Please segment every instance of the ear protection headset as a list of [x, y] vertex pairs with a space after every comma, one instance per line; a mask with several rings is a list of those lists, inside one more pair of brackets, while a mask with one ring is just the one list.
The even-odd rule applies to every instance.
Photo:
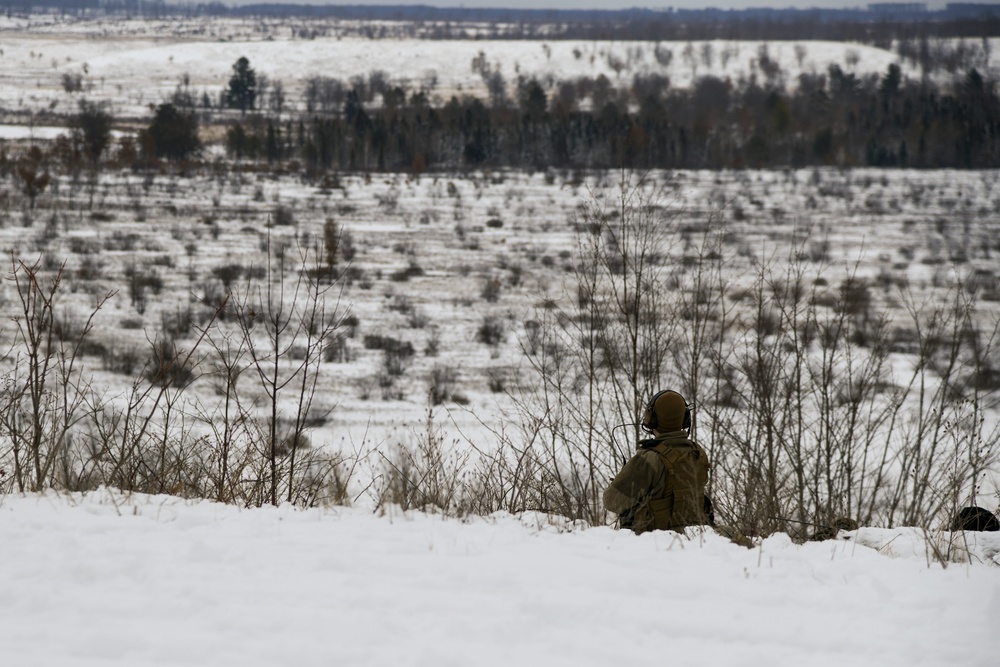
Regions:
[[[662, 390], [654, 395], [648, 403], [642, 417], [640, 424], [645, 431], [651, 433], [659, 426], [658, 419], [655, 408], [656, 401], [665, 394], [670, 393], [677, 393], [679, 397], [680, 394], [672, 390]], [[685, 410], [681, 428], [687, 430], [691, 428], [691, 406], [681, 397], [685, 404]]]

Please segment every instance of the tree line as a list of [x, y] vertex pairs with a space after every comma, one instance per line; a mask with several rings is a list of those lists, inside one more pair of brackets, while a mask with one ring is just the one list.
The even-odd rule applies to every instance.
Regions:
[[899, 65], [891, 64], [882, 75], [860, 76], [833, 63], [824, 74], [804, 73], [789, 92], [783, 73], [762, 46], [755, 75], [737, 82], [712, 76], [699, 77], [689, 89], [674, 89], [663, 74], [636, 75], [628, 86], [616, 85], [603, 75], [555, 82], [522, 77], [509, 87], [498, 71], [482, 71], [488, 89], [485, 97], [461, 96], [439, 101], [427, 84], [416, 90], [393, 84], [382, 71], [347, 81], [315, 76], [307, 82], [301, 106], [289, 110], [280, 82], [269, 83], [241, 57], [217, 102], [223, 113], [204, 95], [202, 101], [183, 89], [156, 108], [147, 128], [114, 144], [110, 133], [114, 121], [109, 105], [80, 100], [70, 136], [55, 143], [51, 156], [62, 164], [111, 162], [123, 167], [197, 158], [202, 150], [198, 126], [206, 120], [224, 124], [226, 153], [236, 161], [259, 161], [314, 173], [328, 170], [413, 171], [492, 168], [629, 169], [720, 169], [806, 167], [817, 166], [987, 169], [1000, 167], [1000, 107], [995, 82], [973, 67], [946, 86], [905, 78]]
[[[923, 3], [887, 3], [858, 7], [801, 9], [754, 7], [726, 10], [713, 8], [660, 10], [636, 8], [608, 9], [557, 9], [446, 7], [394, 5], [391, 1], [380, 5], [338, 4], [323, 5], [264, 2], [236, 6], [220, 2], [168, 3], [163, 0], [0, 0], [0, 7], [9, 12], [27, 12], [51, 9], [88, 16], [103, 15], [154, 18], [177, 16], [229, 17], [352, 22], [352, 26], [336, 26], [337, 30], [375, 38], [398, 37], [424, 37], [434, 39], [504, 38], [509, 39], [655, 40], [818, 40], [847, 41], [879, 45], [920, 37], [975, 38], [1000, 35], [1000, 11], [994, 3], [949, 3], [943, 8], [929, 11]], [[330, 26], [315, 25], [301, 30], [303, 37], [327, 30]]]
[[636, 76], [630, 88], [614, 88], [605, 77], [586, 78], [546, 87], [536, 79], [518, 80], [513, 100], [507, 98], [502, 87], [487, 99], [454, 96], [443, 104], [432, 105], [426, 92], [386, 86], [378, 103], [366, 103], [375, 93], [343, 86], [340, 106], [322, 105], [293, 118], [270, 113], [244, 116], [229, 128], [225, 145], [232, 158], [269, 161], [300, 160], [309, 170], [413, 170], [493, 167], [568, 168], [759, 168], [825, 166], [862, 166], [932, 168], [994, 168], [1000, 166], [1000, 108], [994, 83], [972, 68], [947, 89], [904, 79], [898, 65], [891, 65], [882, 76], [863, 78], [832, 64], [824, 75], [804, 74], [791, 94], [776, 80], [737, 83], [709, 76], [699, 78], [691, 89], [674, 90], [663, 76]]

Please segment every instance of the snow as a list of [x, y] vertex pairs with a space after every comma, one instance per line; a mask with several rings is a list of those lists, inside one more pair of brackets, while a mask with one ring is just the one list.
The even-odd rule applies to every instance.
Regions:
[[68, 130], [64, 127], [43, 126], [33, 127], [18, 125], [0, 124], [0, 140], [52, 140], [61, 135], [67, 134]]
[[[775, 534], [748, 551], [712, 533], [632, 535], [605, 527], [588, 528], [540, 514], [459, 519], [396, 509], [377, 514], [367, 507], [241, 509], [230, 506], [100, 490], [89, 494], [0, 496], [0, 659], [4, 665], [483, 665], [888, 665], [1000, 665], [1000, 535], [864, 528], [831, 542], [799, 544]], [[75, 257], [70, 241], [135, 232], [146, 259], [168, 252], [182, 259], [185, 241], [199, 245], [167, 291], [188, 304], [196, 282], [223, 258], [253, 257], [259, 242], [253, 228], [278, 202], [293, 207], [302, 229], [317, 234], [333, 214], [356, 236], [364, 263], [372, 274], [387, 275], [407, 262], [407, 243], [430, 271], [419, 281], [348, 294], [365, 328], [389, 324], [423, 349], [429, 332], [404, 328], [402, 315], [384, 312], [387, 297], [409, 298], [433, 322], [443, 322], [441, 358], [420, 357], [402, 383], [405, 399], [374, 404], [357, 396], [376, 368], [375, 353], [356, 349], [357, 359], [328, 372], [320, 388], [325, 406], [337, 407], [329, 425], [316, 430], [314, 442], [347, 450], [419, 440], [426, 410], [426, 377], [435, 364], [454, 363], [472, 407], [437, 416], [466, 434], [501, 413], [483, 378], [513, 357], [515, 339], [491, 352], [469, 335], [485, 312], [474, 300], [478, 282], [503, 262], [525, 267], [525, 292], [509, 291], [494, 312], [523, 312], [532, 299], [558, 293], [559, 261], [548, 272], [533, 260], [571, 246], [571, 215], [587, 191], [538, 173], [417, 178], [343, 176], [343, 187], [327, 194], [293, 177], [223, 182], [162, 176], [145, 184], [142, 217], [124, 193], [139, 192], [139, 176], [104, 176], [95, 209], [109, 218], [99, 225], [73, 219], [47, 247]], [[297, 95], [310, 75], [346, 78], [382, 68], [415, 84], [435, 76], [438, 96], [482, 92], [482, 81], [469, 64], [481, 49], [512, 84], [518, 74], [554, 79], [605, 74], [622, 86], [636, 73], [665, 73], [678, 88], [705, 74], [747, 76], [761, 44], [714, 42], [711, 68], [684, 57], [685, 44], [674, 43], [671, 65], [659, 66], [648, 43], [536, 42], [254, 38], [219, 39], [213, 34], [157, 35], [154, 23], [130, 23], [125, 34], [96, 35], [90, 26], [19, 27], [0, 16], [0, 95], [12, 108], [72, 110], [77, 102], [61, 88], [62, 74], [83, 74], [87, 98], [112, 102], [114, 112], [144, 115], [189, 73], [195, 92], [221, 90], [235, 58], [246, 54], [258, 70]], [[996, 172], [800, 171], [672, 174], [695, 220], [716, 195], [741, 207], [744, 223], [730, 222], [749, 250], [791, 238], [805, 228], [830, 239], [835, 285], [841, 260], [866, 256], [859, 273], [871, 278], [905, 248], [922, 260], [934, 246], [961, 239], [953, 229], [930, 234], [936, 220], [966, 216], [985, 240], [994, 232]], [[800, 64], [793, 43], [769, 44], [769, 53], [789, 75], [817, 71], [857, 54], [857, 74], [878, 74], [898, 58], [892, 53], [855, 45], [810, 42]], [[120, 342], [145, 333], [113, 327], [134, 313], [120, 296], [99, 333]], [[923, 295], [934, 289], [939, 265], [914, 261], [901, 271]], [[28, 215], [0, 233], [3, 247], [20, 254], [31, 241]], [[50, 139], [64, 128], [1, 125], [0, 140]], [[203, 235], [205, 211], [218, 215], [218, 239]], [[98, 386], [122, 387], [90, 359]], [[177, 303], [166, 297], [145, 319], [154, 322]], [[89, 196], [66, 183], [59, 196], [66, 202]], [[896, 356], [897, 375], [906, 377], [912, 359]], [[629, 62], [619, 78], [610, 66], [611, 55]], [[483, 226], [497, 214], [505, 220], [502, 231]], [[380, 472], [360, 470], [361, 488]], [[988, 254], [969, 264], [993, 270]], [[476, 243], [463, 246], [458, 228]], [[459, 195], [444, 195], [451, 181]]]
[[[239, 19], [173, 19], [166, 21], [88, 20], [35, 16], [28, 22], [22, 17], [0, 17], [0, 99], [9, 100], [11, 109], [72, 111], [76, 101], [63, 90], [62, 76], [80, 76], [85, 98], [111, 103], [117, 115], [147, 115], [149, 105], [167, 100], [185, 77], [197, 99], [204, 91], [214, 98], [228, 81], [234, 61], [245, 55], [258, 73], [284, 85], [290, 107], [303, 107], [300, 99], [308, 79], [321, 75], [347, 81], [381, 69], [393, 84], [404, 84], [411, 90], [426, 86], [437, 104], [455, 95], [486, 96], [486, 86], [472, 64], [476, 57], [503, 74], [511, 94], [519, 76], [537, 79], [549, 89], [558, 81], [605, 75], [615, 87], [628, 87], [635, 76], [659, 75], [668, 77], [673, 88], [688, 89], [699, 77], [714, 76], [737, 81], [764, 77], [758, 66], [762, 52], [782, 69], [781, 82], [791, 89], [801, 73], [823, 74], [834, 63], [861, 78], [882, 75], [891, 63], [899, 63], [905, 76], [918, 80], [920, 69], [890, 50], [846, 42], [808, 41], [765, 42], [728, 40], [677, 42], [559, 40], [545, 41], [469, 39], [437, 41], [415, 38], [367, 39], [349, 31], [350, 23], [311, 23], [321, 34], [312, 40], [295, 36], [298, 22]], [[1000, 67], [1000, 39], [990, 39], [989, 70]], [[938, 83], [950, 83], [951, 74], [934, 75]]]
[[430, 514], [393, 510], [377, 516], [363, 507], [298, 510], [288, 507], [243, 510], [228, 505], [98, 491], [85, 495], [43, 494], [0, 498], [0, 633], [4, 664], [15, 665], [414, 665], [721, 665], [996, 665], [1000, 656], [1000, 534], [957, 534], [954, 542], [966, 545], [946, 568], [930, 557], [927, 545], [950, 534], [864, 529], [835, 541], [796, 545], [785, 535], [774, 535], [750, 551], [709, 532], [632, 534], [605, 528], [581, 528], [544, 515], [500, 515], [463, 521]]
[[[68, 127], [52, 126], [31, 126], [7, 124], [0, 123], [0, 141], [8, 140], [17, 141], [52, 141], [61, 136], [68, 136], [71, 131]], [[117, 139], [127, 134], [117, 130], [110, 131], [111, 137]]]

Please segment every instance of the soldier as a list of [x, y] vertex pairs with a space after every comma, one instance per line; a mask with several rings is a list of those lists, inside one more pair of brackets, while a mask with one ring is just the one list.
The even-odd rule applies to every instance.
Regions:
[[603, 493], [604, 509], [619, 515], [620, 525], [639, 534], [652, 530], [682, 529], [687, 526], [710, 524], [710, 503], [705, 493], [710, 465], [708, 455], [689, 435], [691, 412], [683, 397], [675, 391], [660, 391], [649, 401], [640, 426], [654, 437], [640, 441], [638, 451], [626, 464]]

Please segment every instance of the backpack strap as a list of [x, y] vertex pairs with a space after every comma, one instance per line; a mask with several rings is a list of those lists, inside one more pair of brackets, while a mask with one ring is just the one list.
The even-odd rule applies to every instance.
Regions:
[[[697, 463], [703, 456], [701, 448], [689, 439], [678, 439], [673, 441], [659, 441], [647, 447], [656, 453], [663, 465], [667, 476], [664, 485], [664, 493], [662, 497], [648, 499], [649, 527], [656, 529], [671, 529], [705, 522], [702, 494], [697, 488], [700, 482]], [[678, 471], [678, 465], [682, 465], [684, 470]]]
[[691, 441], [686, 440], [673, 443], [668, 443], [661, 441], [648, 448], [657, 453], [667, 470], [669, 474], [673, 474], [675, 469], [674, 466], [676, 461], [681, 454], [687, 454], [690, 450], [694, 455], [695, 459], [700, 458], [702, 454], [701, 449]]

